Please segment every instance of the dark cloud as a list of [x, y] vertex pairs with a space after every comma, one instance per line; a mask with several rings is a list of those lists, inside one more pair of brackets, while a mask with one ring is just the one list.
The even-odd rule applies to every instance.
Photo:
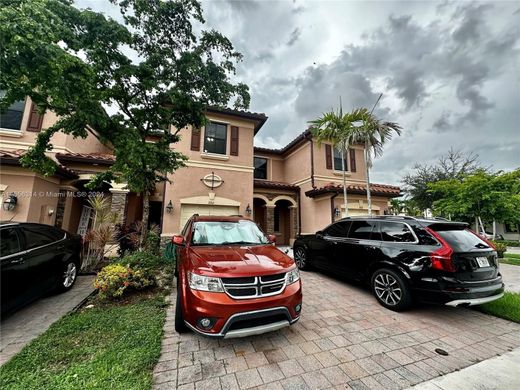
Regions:
[[287, 45], [290, 46], [294, 45], [298, 40], [300, 37], [301, 33], [301, 29], [298, 27], [297, 27], [291, 32], [288, 42], [287, 40]]

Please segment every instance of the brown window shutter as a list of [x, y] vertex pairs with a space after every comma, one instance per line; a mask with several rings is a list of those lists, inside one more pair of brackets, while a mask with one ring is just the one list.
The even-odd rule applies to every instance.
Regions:
[[332, 149], [331, 145], [327, 144], [325, 145], [326, 161], [326, 169], [331, 169], [333, 168], [332, 163]]
[[356, 172], [356, 164], [355, 149], [351, 149], [349, 150], [350, 158], [350, 171], [352, 172]]
[[200, 149], [200, 143], [201, 133], [201, 129], [192, 129], [191, 142], [191, 150], [195, 151], [199, 151]]
[[29, 114], [29, 118], [26, 130], [32, 132], [38, 132], [41, 130], [42, 126], [43, 119], [43, 115], [40, 115], [37, 110], [37, 106], [33, 103], [31, 103], [31, 106]]
[[239, 127], [233, 126], [231, 126], [231, 136], [230, 153], [231, 155], [238, 156], [239, 146]]

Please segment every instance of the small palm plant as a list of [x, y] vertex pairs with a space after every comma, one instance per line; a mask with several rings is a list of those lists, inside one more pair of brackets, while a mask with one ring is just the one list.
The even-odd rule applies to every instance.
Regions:
[[115, 233], [115, 224], [117, 220], [117, 214], [110, 211], [110, 203], [108, 199], [102, 196], [95, 196], [88, 199], [89, 206], [93, 209], [94, 215], [93, 223], [91, 229], [85, 234], [84, 241], [88, 246], [82, 267], [86, 271], [92, 271], [105, 257], [110, 248], [106, 245], [114, 241]]

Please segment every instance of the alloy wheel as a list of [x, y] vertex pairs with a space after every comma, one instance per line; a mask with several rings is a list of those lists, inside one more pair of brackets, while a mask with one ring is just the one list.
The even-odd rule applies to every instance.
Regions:
[[76, 279], [77, 271], [76, 265], [73, 263], [69, 263], [64, 273], [63, 278], [63, 285], [66, 289], [67, 288], [71, 287], [75, 280]]
[[379, 273], [374, 280], [374, 289], [379, 299], [386, 303], [387, 305], [391, 306], [395, 306], [401, 301], [403, 294], [401, 287], [397, 280], [391, 275], [387, 273]]
[[306, 254], [305, 249], [300, 247], [301, 248], [297, 248], [294, 254], [294, 258], [295, 262], [299, 269], [300, 268], [304, 268], [306, 264]]

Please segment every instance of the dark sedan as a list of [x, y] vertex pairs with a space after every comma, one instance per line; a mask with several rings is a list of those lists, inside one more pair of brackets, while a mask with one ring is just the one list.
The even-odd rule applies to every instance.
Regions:
[[32, 223], [21, 223], [1, 222], [0, 227], [1, 299], [1, 315], [11, 312], [32, 301], [52, 291], [64, 292], [70, 289], [74, 284], [81, 265], [81, 236], [68, 233], [60, 229], [47, 225]]
[[375, 296], [383, 306], [396, 311], [407, 309], [414, 299], [427, 302], [458, 306], [476, 305], [498, 299], [503, 295], [504, 285], [499, 271], [497, 253], [492, 243], [468, 229], [468, 224], [436, 219], [422, 219], [410, 217], [389, 216], [345, 218], [332, 224], [314, 235], [299, 236], [294, 244], [295, 262], [301, 270], [313, 266], [352, 278], [368, 282]]

